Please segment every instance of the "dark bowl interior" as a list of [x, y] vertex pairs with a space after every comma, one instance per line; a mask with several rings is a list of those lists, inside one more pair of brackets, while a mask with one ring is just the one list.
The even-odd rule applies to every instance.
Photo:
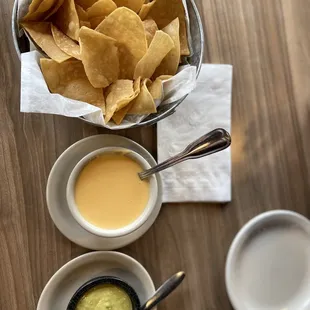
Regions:
[[71, 299], [67, 307], [67, 310], [76, 310], [76, 307], [81, 298], [90, 290], [95, 287], [101, 285], [105, 284], [109, 284], [114, 285], [122, 289], [130, 298], [132, 305], [132, 310], [139, 310], [140, 308], [140, 301], [138, 296], [134, 289], [128, 284], [122, 280], [116, 277], [106, 276], [101, 276], [92, 279], [87, 282], [80, 287], [75, 293]]

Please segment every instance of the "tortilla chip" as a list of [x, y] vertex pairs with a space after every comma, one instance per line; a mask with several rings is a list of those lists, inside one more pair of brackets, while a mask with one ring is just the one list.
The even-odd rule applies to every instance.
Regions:
[[52, 35], [51, 28], [51, 23], [47, 22], [29, 22], [20, 24], [27, 32], [35, 43], [51, 58], [56, 61], [60, 63], [67, 60], [71, 58], [68, 54], [64, 53], [56, 44]]
[[89, 81], [85, 73], [83, 65], [81, 61], [71, 60], [64, 62], [60, 64], [52, 60], [44, 58], [40, 58], [40, 63], [41, 69], [46, 82], [51, 93], [57, 93], [66, 97], [77, 100], [92, 104], [99, 107], [104, 111], [105, 107], [105, 103], [102, 89], [97, 89], [92, 86]]
[[75, 3], [81, 7], [85, 10], [86, 10], [90, 7], [96, 2], [99, 0], [75, 0]]
[[80, 55], [80, 48], [78, 44], [63, 33], [55, 26], [52, 23], [51, 28], [52, 34], [55, 42], [58, 47], [65, 53], [77, 59], [81, 60]]
[[115, 10], [102, 21], [95, 30], [104, 34], [117, 40], [119, 48], [120, 70], [120, 79], [133, 79], [134, 71], [136, 66], [139, 61], [145, 54], [147, 50], [147, 43], [145, 34], [143, 24], [138, 15], [128, 8], [123, 7]]
[[85, 70], [87, 76], [91, 84], [96, 88], [105, 88], [118, 79], [119, 70], [119, 66], [118, 49], [116, 45], [117, 41], [96, 31], [85, 27], [81, 27], [80, 34], [81, 59], [83, 63]]
[[119, 7], [126, 7], [137, 13], [141, 8], [144, 2], [144, 0], [116, 0], [114, 1], [118, 8]]
[[169, 79], [173, 76], [170, 75], [161, 75], [163, 76], [159, 76], [148, 88], [148, 89], [154, 100], [158, 100], [156, 99], [162, 100], [163, 98], [163, 90], [162, 81]]
[[[123, 108], [113, 114], [112, 118], [114, 122], [118, 125], [122, 122], [127, 113], [131, 108], [133, 104], [133, 101], [130, 102], [130, 103]], [[138, 96], [140, 92], [141, 77], [140, 79], [140, 77], [136, 80], [135, 80], [133, 85], [134, 91], [134, 97], [132, 100]]]
[[130, 109], [132, 105], [130, 102], [129, 104], [117, 112], [114, 113], [112, 117], [112, 118], [116, 125], [120, 125], [121, 124], [129, 109]]
[[100, 0], [95, 3], [89, 8], [87, 10], [88, 18], [90, 19], [96, 17], [106, 16], [113, 12], [113, 11], [117, 9], [117, 7], [115, 3], [111, 0]]
[[86, 11], [80, 6], [76, 4], [76, 10], [79, 18], [80, 26], [81, 27], [85, 26], [86, 27], [91, 28], [91, 24], [88, 18], [88, 15]]
[[92, 24], [88, 21], [80, 21], [80, 26], [83, 27], [83, 26], [88, 28], [92, 28], [91, 25]]
[[90, 23], [91, 23], [91, 28], [95, 29], [105, 18], [107, 16], [114, 11], [117, 7], [115, 3], [111, 0], [99, 0], [91, 7], [87, 10], [88, 15]]
[[143, 4], [140, 11], [139, 12], [139, 17], [142, 19], [140, 20], [144, 20], [157, 0], [154, 0], [154, 1]]
[[23, 19], [23, 21], [36, 21], [43, 20], [49, 13], [49, 12], [58, 1], [58, 0], [43, 0], [39, 1], [33, 1], [34, 3], [33, 7], [32, 5], [29, 6], [29, 10], [28, 12]]
[[180, 48], [179, 27], [179, 21], [177, 17], [175, 20], [174, 20], [164, 28], [163, 27], [162, 31], [168, 34], [172, 39], [174, 43], [174, 46], [161, 62], [159, 66], [156, 70], [154, 75], [154, 79], [155, 78], [162, 75], [175, 75], [178, 69], [180, 60]]
[[162, 87], [162, 81], [160, 79], [156, 79], [149, 87], [149, 91], [151, 95], [154, 100], [161, 99], [162, 99], [163, 92]]
[[78, 41], [78, 36], [80, 27], [80, 23], [79, 19], [75, 5], [74, 0], [64, 0], [64, 2], [57, 12], [55, 14], [53, 18], [54, 22], [54, 23], [61, 31], [74, 40]]
[[134, 75], [134, 79], [138, 78], [139, 76], [143, 78], [151, 78], [157, 68], [165, 57], [174, 46], [173, 40], [171, 39], [169, 35], [162, 31], [157, 31], [146, 53], [138, 63], [135, 69]]
[[185, 10], [183, 4], [181, 0], [157, 0], [150, 11], [148, 16], [154, 19], [160, 29], [164, 28], [166, 26], [177, 17], [179, 18], [180, 28], [180, 35], [181, 55], [188, 55], [190, 54], [187, 37], [187, 32], [185, 16]]
[[162, 75], [157, 78], [163, 81], [166, 80], [167, 80], [173, 77], [172, 75]]
[[143, 25], [145, 30], [146, 37], [148, 45], [149, 46], [152, 40], [155, 35], [155, 34], [158, 29], [158, 27], [156, 23], [153, 19], [147, 19], [143, 21]]
[[117, 81], [110, 85], [107, 90], [106, 93], [106, 104], [105, 123], [108, 123], [112, 117], [114, 113], [120, 110], [129, 104], [130, 100], [131, 102], [135, 95], [135, 92], [133, 86], [133, 81], [131, 80], [117, 80]]
[[80, 5], [76, 4], [75, 5], [77, 14], [80, 21], [88, 21], [88, 15], [87, 13]]
[[130, 110], [129, 109], [128, 114], [143, 115], [149, 114], [157, 112], [155, 103], [152, 96], [149, 91], [147, 86], [152, 82], [148, 79], [143, 79], [139, 95], [133, 100], [132, 106]]
[[91, 26], [92, 29], [96, 29], [97, 26], [104, 20], [106, 16], [97, 16], [99, 17], [94, 17], [89, 19]]
[[26, 17], [27, 18], [28, 15], [30, 15], [36, 11], [40, 4], [41, 4], [42, 0], [32, 0], [29, 6], [28, 11], [24, 18], [23, 19], [24, 21]]
[[49, 9], [48, 15], [43, 19], [46, 20], [51, 16], [57, 12], [58, 10], [62, 5], [64, 1], [65, 0], [56, 0], [56, 2], [51, 9], [50, 11]]

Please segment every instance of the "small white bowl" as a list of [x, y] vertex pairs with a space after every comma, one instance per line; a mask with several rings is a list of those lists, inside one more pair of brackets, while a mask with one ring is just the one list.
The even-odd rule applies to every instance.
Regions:
[[276, 210], [263, 213], [249, 221], [236, 236], [230, 248], [226, 263], [225, 279], [228, 295], [235, 310], [252, 310], [257, 309], [276, 310], [283, 309], [310, 310], [310, 223], [308, 219], [297, 213], [283, 210]]
[[76, 221], [85, 229], [91, 233], [101, 237], [114, 238], [127, 235], [133, 232], [143, 225], [151, 215], [156, 204], [158, 193], [158, 186], [156, 176], [150, 176], [148, 180], [150, 184], [150, 196], [147, 204], [142, 214], [133, 222], [123, 228], [115, 229], [106, 229], [95, 226], [86, 220], [79, 211], [74, 198], [76, 181], [83, 168], [92, 160], [101, 155], [114, 153], [121, 153], [135, 161], [140, 165], [143, 170], [151, 168], [148, 162], [139, 154], [131, 150], [119, 147], [107, 147], [96, 150], [90, 153], [81, 159], [73, 169], [68, 180], [66, 191], [66, 195], [69, 208]]

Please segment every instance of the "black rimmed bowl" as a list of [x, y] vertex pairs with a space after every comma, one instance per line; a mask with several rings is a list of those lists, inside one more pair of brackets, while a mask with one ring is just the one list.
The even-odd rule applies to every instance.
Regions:
[[124, 281], [119, 278], [110, 276], [101, 276], [92, 279], [82, 285], [74, 294], [70, 300], [66, 310], [75, 310], [79, 302], [85, 294], [95, 287], [107, 284], [108, 285], [113, 285], [123, 290], [129, 297], [131, 301], [132, 306], [132, 310], [140, 310], [140, 301], [138, 296], [134, 289], [128, 284]]

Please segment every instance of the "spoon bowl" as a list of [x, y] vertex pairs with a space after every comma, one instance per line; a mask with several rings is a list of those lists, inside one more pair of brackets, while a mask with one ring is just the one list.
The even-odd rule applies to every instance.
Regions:
[[145, 179], [149, 177], [154, 174], [164, 170], [177, 164], [190, 159], [195, 159], [210, 155], [223, 150], [230, 146], [231, 142], [231, 138], [228, 132], [222, 128], [218, 128], [204, 135], [187, 146], [183, 151], [167, 160], [157, 165], [138, 174], [141, 180]]
[[140, 310], [150, 310], [153, 308], [160, 302], [173, 292], [181, 283], [185, 277], [185, 274], [182, 270], [171, 277], [159, 287], [151, 298], [142, 306], [141, 306]]

